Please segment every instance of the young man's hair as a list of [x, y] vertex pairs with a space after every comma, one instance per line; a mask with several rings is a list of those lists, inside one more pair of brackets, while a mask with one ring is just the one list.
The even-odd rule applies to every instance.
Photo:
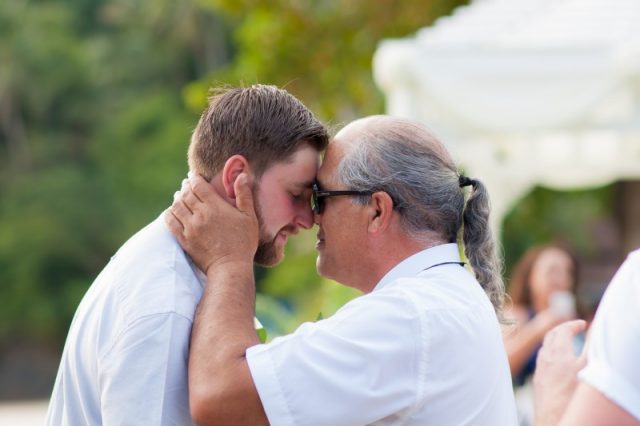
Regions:
[[308, 145], [319, 151], [326, 149], [329, 138], [327, 130], [301, 102], [284, 90], [271, 85], [253, 85], [246, 88], [231, 88], [219, 90], [209, 99], [209, 105], [202, 115], [192, 135], [188, 156], [190, 169], [209, 180], [222, 169], [227, 159], [236, 154], [243, 155], [249, 162], [256, 177], [260, 177], [264, 171], [277, 162], [287, 161], [301, 146]]

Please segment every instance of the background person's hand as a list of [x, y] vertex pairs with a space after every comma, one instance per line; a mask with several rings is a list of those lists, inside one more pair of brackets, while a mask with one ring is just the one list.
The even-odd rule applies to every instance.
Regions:
[[538, 332], [541, 339], [555, 327], [568, 321], [575, 319], [575, 314], [573, 314], [562, 312], [558, 312], [552, 308], [548, 308], [537, 313], [531, 321], [535, 328]]
[[538, 354], [534, 382], [535, 424], [540, 426], [545, 425], [556, 425], [560, 420], [578, 384], [577, 374], [586, 364], [586, 345], [580, 357], [574, 354], [573, 340], [576, 335], [586, 329], [586, 322], [582, 320], [574, 320], [560, 324], [547, 333], [544, 339], [543, 345]]
[[177, 194], [171, 207], [166, 211], [165, 222], [173, 234], [198, 267], [206, 274], [211, 266], [231, 262], [252, 263], [258, 245], [259, 235], [259, 227], [253, 203], [253, 197], [248, 176], [242, 172], [233, 183], [237, 202], [235, 207], [221, 197], [206, 180], [199, 176], [192, 176]]

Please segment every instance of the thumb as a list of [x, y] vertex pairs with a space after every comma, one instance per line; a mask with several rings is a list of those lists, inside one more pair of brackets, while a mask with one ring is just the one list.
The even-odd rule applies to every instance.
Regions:
[[246, 213], [251, 215], [255, 215], [254, 205], [253, 198], [253, 194], [249, 183], [249, 179], [246, 173], [239, 174], [234, 183], [234, 189], [236, 197], [236, 206], [241, 212]]
[[572, 336], [574, 336], [579, 333], [585, 330], [587, 325], [586, 321], [579, 319], [577, 320], [566, 321], [565, 325], [566, 329], [570, 332]]
[[582, 362], [586, 365], [588, 357], [588, 349], [591, 336], [591, 328], [589, 328], [586, 332], [585, 340], [584, 343], [581, 354], [580, 353], [579, 360]]
[[[576, 335], [584, 331], [587, 325], [586, 321], [582, 320], [575, 320], [564, 323], [565, 329], [568, 332], [567, 335], [569, 342], [572, 342]], [[576, 358], [578, 368], [582, 369], [586, 365], [587, 357], [586, 344], [582, 349], [581, 353]]]

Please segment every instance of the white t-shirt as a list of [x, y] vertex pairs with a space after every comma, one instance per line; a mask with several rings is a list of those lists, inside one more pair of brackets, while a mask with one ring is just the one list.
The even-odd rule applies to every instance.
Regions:
[[187, 375], [188, 347], [195, 308], [203, 293], [203, 276], [189, 260], [160, 217], [132, 237], [116, 254], [91, 286], [78, 307], [69, 331], [49, 407], [46, 425], [186, 425], [193, 424], [189, 413]]
[[613, 278], [604, 295], [598, 309], [590, 331], [588, 351], [588, 364], [579, 374], [580, 379], [594, 387], [640, 421], [640, 249], [631, 253]]
[[444, 262], [460, 262], [457, 244], [446, 244], [420, 252], [403, 261], [388, 273], [370, 294], [361, 296], [350, 302], [328, 319], [303, 325], [290, 335], [274, 339], [271, 343], [250, 347], [246, 354], [253, 379], [270, 423], [274, 425], [439, 425], [515, 425], [517, 421], [509, 368], [498, 322], [492, 305], [478, 283], [466, 269], [457, 264], [437, 265]]

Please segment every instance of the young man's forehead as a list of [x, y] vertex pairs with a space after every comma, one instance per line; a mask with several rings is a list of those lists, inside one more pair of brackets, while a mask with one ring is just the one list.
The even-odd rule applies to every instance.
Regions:
[[260, 179], [262, 182], [272, 182], [291, 190], [303, 190], [311, 187], [316, 178], [319, 162], [319, 158], [318, 151], [309, 146], [305, 149], [299, 150], [293, 155], [290, 161], [281, 161], [277, 162], [265, 170]]
[[307, 189], [312, 187], [316, 180], [316, 179], [315, 175], [312, 179], [308, 179], [303, 181], [292, 181], [291, 184], [295, 189], [299, 189], [302, 190]]

